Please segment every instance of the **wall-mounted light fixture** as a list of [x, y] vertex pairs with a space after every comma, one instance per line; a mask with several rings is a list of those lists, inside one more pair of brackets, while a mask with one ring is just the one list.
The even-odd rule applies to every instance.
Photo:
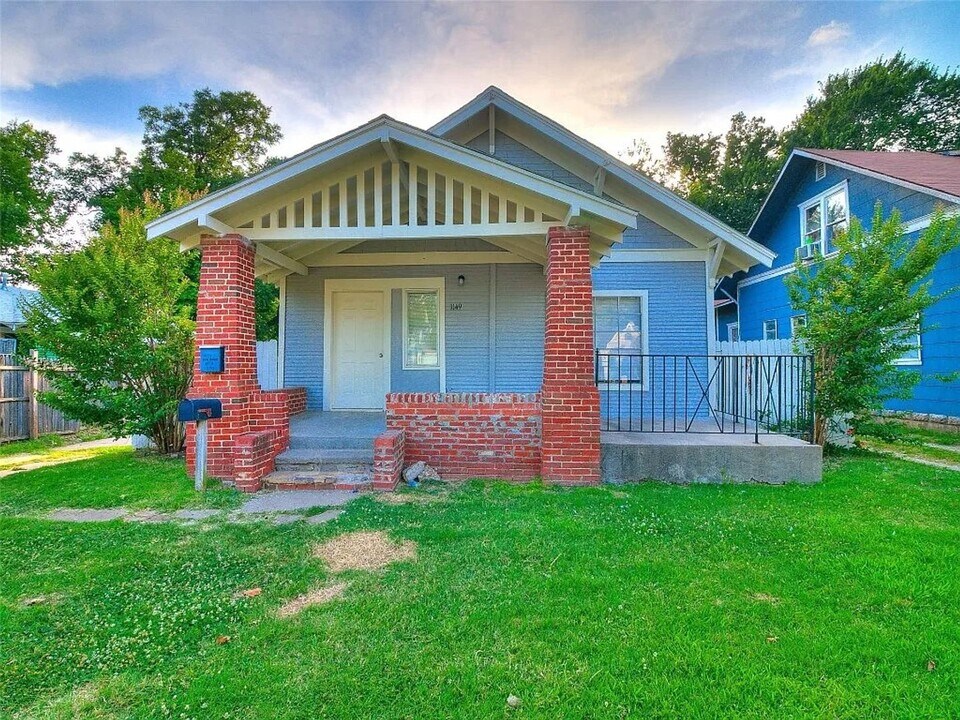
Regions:
[[457, 281], [459, 286], [463, 286], [465, 283], [465, 276], [462, 274], [458, 276]]

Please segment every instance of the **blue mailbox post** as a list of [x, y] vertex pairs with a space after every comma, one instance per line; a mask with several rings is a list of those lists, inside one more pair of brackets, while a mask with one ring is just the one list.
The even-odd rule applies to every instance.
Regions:
[[180, 402], [178, 408], [178, 419], [182, 422], [196, 422], [195, 481], [195, 489], [201, 493], [204, 489], [207, 453], [207, 420], [222, 418], [222, 404], [219, 399], [211, 398], [187, 399]]

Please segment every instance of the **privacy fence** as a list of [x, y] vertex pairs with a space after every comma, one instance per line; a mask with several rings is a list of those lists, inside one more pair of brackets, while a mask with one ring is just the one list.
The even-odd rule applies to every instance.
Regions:
[[78, 421], [67, 419], [58, 411], [38, 401], [37, 393], [49, 390], [49, 381], [38, 373], [17, 362], [17, 357], [10, 354], [0, 354], [0, 443], [9, 441], [35, 438], [41, 435], [54, 433], [67, 434], [76, 432], [82, 427]]

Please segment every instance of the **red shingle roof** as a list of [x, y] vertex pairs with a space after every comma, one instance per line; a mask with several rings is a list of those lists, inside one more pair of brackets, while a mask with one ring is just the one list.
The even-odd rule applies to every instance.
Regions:
[[806, 149], [801, 151], [829, 162], [834, 161], [947, 194], [960, 200], [960, 156], [950, 156], [936, 153], [915, 151], [895, 152], [877, 152], [867, 151]]

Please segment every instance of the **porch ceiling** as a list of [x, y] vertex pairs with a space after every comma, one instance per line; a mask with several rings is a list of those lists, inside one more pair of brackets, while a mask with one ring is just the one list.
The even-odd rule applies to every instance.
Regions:
[[[149, 237], [164, 235], [177, 239], [185, 250], [198, 244], [201, 233], [238, 233], [258, 242], [257, 274], [275, 281], [290, 273], [305, 274], [310, 266], [345, 263], [344, 252], [367, 240], [454, 240], [479, 238], [499, 248], [493, 257], [455, 256], [453, 262], [501, 261], [546, 263], [545, 238], [548, 228], [560, 224], [586, 224], [592, 228], [592, 260], [597, 263], [621, 238], [623, 230], [636, 224], [635, 214], [620, 204], [558, 183], [384, 117], [227, 189], [159, 218], [148, 226]], [[414, 264], [411, 257], [390, 258], [381, 261]], [[422, 255], [403, 252], [396, 256]]]

